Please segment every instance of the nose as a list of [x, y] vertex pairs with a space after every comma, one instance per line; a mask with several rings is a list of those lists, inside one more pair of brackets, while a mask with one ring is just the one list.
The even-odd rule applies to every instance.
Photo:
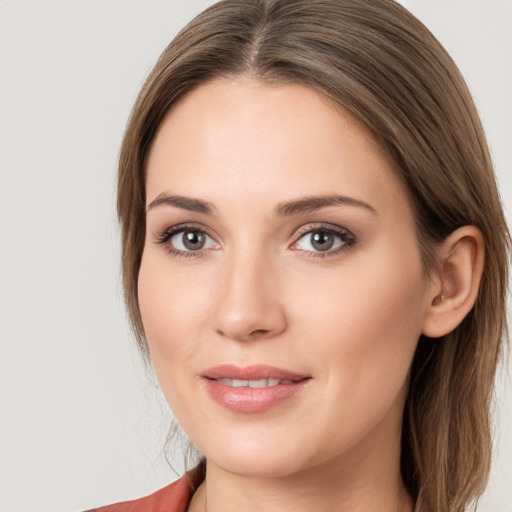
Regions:
[[284, 332], [287, 326], [287, 320], [279, 284], [278, 268], [262, 256], [249, 249], [244, 255], [234, 256], [224, 262], [224, 266], [218, 276], [215, 306], [213, 316], [213, 329], [222, 336], [237, 341], [246, 341], [266, 339], [275, 337]]

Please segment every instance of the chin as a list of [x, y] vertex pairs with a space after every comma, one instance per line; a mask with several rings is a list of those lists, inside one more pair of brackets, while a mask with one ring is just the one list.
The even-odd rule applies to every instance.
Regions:
[[207, 461], [217, 466], [226, 472], [240, 476], [250, 478], [284, 478], [298, 473], [301, 469], [297, 462], [297, 459], [291, 461], [289, 457], [275, 456], [266, 456], [261, 452], [258, 457], [254, 457], [249, 454], [245, 454], [242, 458], [239, 453], [226, 457], [219, 461], [210, 459], [207, 456]]
[[290, 443], [291, 439], [271, 439], [266, 434], [264, 441], [255, 436], [251, 440], [243, 439], [236, 441], [227, 442], [228, 437], [224, 437], [223, 443], [218, 441], [203, 452], [208, 462], [222, 469], [223, 471], [245, 477], [258, 478], [282, 478], [291, 476], [311, 466], [317, 465], [318, 461], [311, 461], [303, 447], [308, 443]]

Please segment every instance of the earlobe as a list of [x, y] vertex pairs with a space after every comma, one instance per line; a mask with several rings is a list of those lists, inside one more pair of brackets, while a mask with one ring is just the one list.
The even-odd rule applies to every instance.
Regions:
[[424, 319], [422, 333], [426, 336], [434, 338], [443, 336], [454, 330], [462, 321], [472, 308], [477, 298], [483, 270], [484, 258], [484, 244], [483, 237], [479, 229], [474, 226], [463, 226], [448, 236], [441, 246], [438, 253], [438, 277], [433, 282], [430, 292], [429, 301]]

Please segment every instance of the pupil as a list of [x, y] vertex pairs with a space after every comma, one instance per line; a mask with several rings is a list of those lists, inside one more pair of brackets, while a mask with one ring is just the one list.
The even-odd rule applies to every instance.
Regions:
[[195, 231], [188, 231], [184, 233], [183, 242], [186, 247], [191, 250], [197, 250], [202, 248], [205, 242], [205, 238], [203, 234], [199, 232]]
[[334, 239], [333, 235], [327, 232], [320, 231], [315, 233], [312, 238], [312, 244], [314, 248], [321, 251], [325, 251], [330, 249], [333, 245]]

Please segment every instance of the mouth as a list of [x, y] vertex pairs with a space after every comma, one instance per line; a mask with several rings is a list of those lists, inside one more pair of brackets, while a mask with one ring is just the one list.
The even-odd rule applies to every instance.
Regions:
[[[204, 379], [219, 380], [223, 379], [235, 382], [237, 381], [244, 382], [259, 382], [265, 380], [271, 387], [280, 384], [278, 382], [289, 383], [309, 378], [307, 375], [269, 365], [254, 365], [243, 367], [229, 364], [225, 364], [209, 368], [203, 375]], [[243, 387], [249, 385], [245, 383], [240, 386], [235, 385], [234, 387]]]
[[288, 379], [283, 379], [271, 378], [267, 379], [247, 380], [224, 378], [217, 379], [212, 379], [222, 384], [235, 388], [240, 388], [247, 387], [255, 389], [259, 389], [268, 387], [272, 387], [280, 385], [292, 384], [299, 381]]
[[260, 365], [245, 367], [239, 367], [231, 365], [222, 365], [210, 369], [202, 375], [209, 395], [216, 403], [231, 411], [239, 413], [257, 413], [266, 411], [285, 401], [289, 401], [301, 393], [306, 386], [307, 382], [311, 380], [310, 376], [296, 373], [291, 371], [265, 365]]

